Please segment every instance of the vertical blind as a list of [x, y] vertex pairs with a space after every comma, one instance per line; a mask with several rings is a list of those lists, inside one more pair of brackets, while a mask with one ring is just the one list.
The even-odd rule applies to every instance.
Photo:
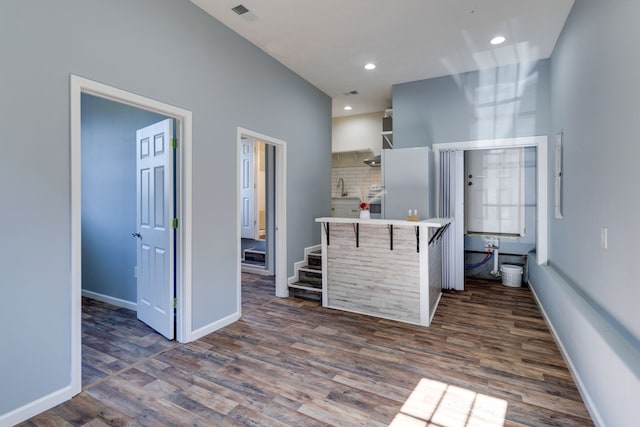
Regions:
[[443, 237], [442, 256], [442, 288], [464, 290], [463, 249], [458, 238], [459, 230], [462, 226], [463, 212], [459, 208], [462, 201], [459, 187], [460, 175], [463, 171], [463, 151], [445, 150], [440, 152], [439, 192], [440, 196], [438, 216], [452, 219], [452, 223]]

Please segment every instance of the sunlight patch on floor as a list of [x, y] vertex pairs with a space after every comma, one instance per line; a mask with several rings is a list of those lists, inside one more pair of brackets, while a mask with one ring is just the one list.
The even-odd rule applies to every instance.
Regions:
[[502, 427], [504, 424], [508, 403], [504, 400], [485, 395], [437, 381], [422, 378], [391, 423], [389, 427]]

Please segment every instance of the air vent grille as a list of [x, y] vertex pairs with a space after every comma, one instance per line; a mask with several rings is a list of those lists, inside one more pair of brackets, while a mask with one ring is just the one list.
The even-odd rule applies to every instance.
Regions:
[[235, 12], [236, 14], [241, 15], [245, 14], [245, 13], [249, 12], [249, 8], [248, 10], [244, 5], [240, 4], [238, 4], [238, 5], [232, 8], [231, 10]]
[[343, 94], [344, 96], [348, 96], [357, 95], [358, 93], [358, 91], [356, 90], [351, 90], [353, 91], [344, 92]]

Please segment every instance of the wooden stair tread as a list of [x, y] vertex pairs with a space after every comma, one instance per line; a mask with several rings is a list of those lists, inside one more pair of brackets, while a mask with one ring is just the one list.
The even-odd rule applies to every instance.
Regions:
[[318, 274], [322, 275], [322, 271], [321, 268], [319, 268], [312, 266], [306, 266], [304, 267], [300, 267], [298, 271], [317, 275]]
[[264, 255], [267, 253], [263, 250], [251, 249], [245, 249], [244, 251], [245, 255], [246, 253], [250, 253]]
[[314, 292], [322, 292], [322, 288], [309, 283], [303, 282], [299, 282], [300, 281], [287, 285], [291, 288], [304, 290]]

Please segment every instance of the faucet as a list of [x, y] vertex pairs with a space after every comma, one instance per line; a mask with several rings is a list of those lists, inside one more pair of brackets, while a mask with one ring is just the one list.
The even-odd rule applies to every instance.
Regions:
[[344, 182], [343, 178], [339, 178], [338, 182], [337, 187], [338, 188], [342, 187], [341, 196], [342, 197], [344, 197], [348, 195], [344, 188]]

